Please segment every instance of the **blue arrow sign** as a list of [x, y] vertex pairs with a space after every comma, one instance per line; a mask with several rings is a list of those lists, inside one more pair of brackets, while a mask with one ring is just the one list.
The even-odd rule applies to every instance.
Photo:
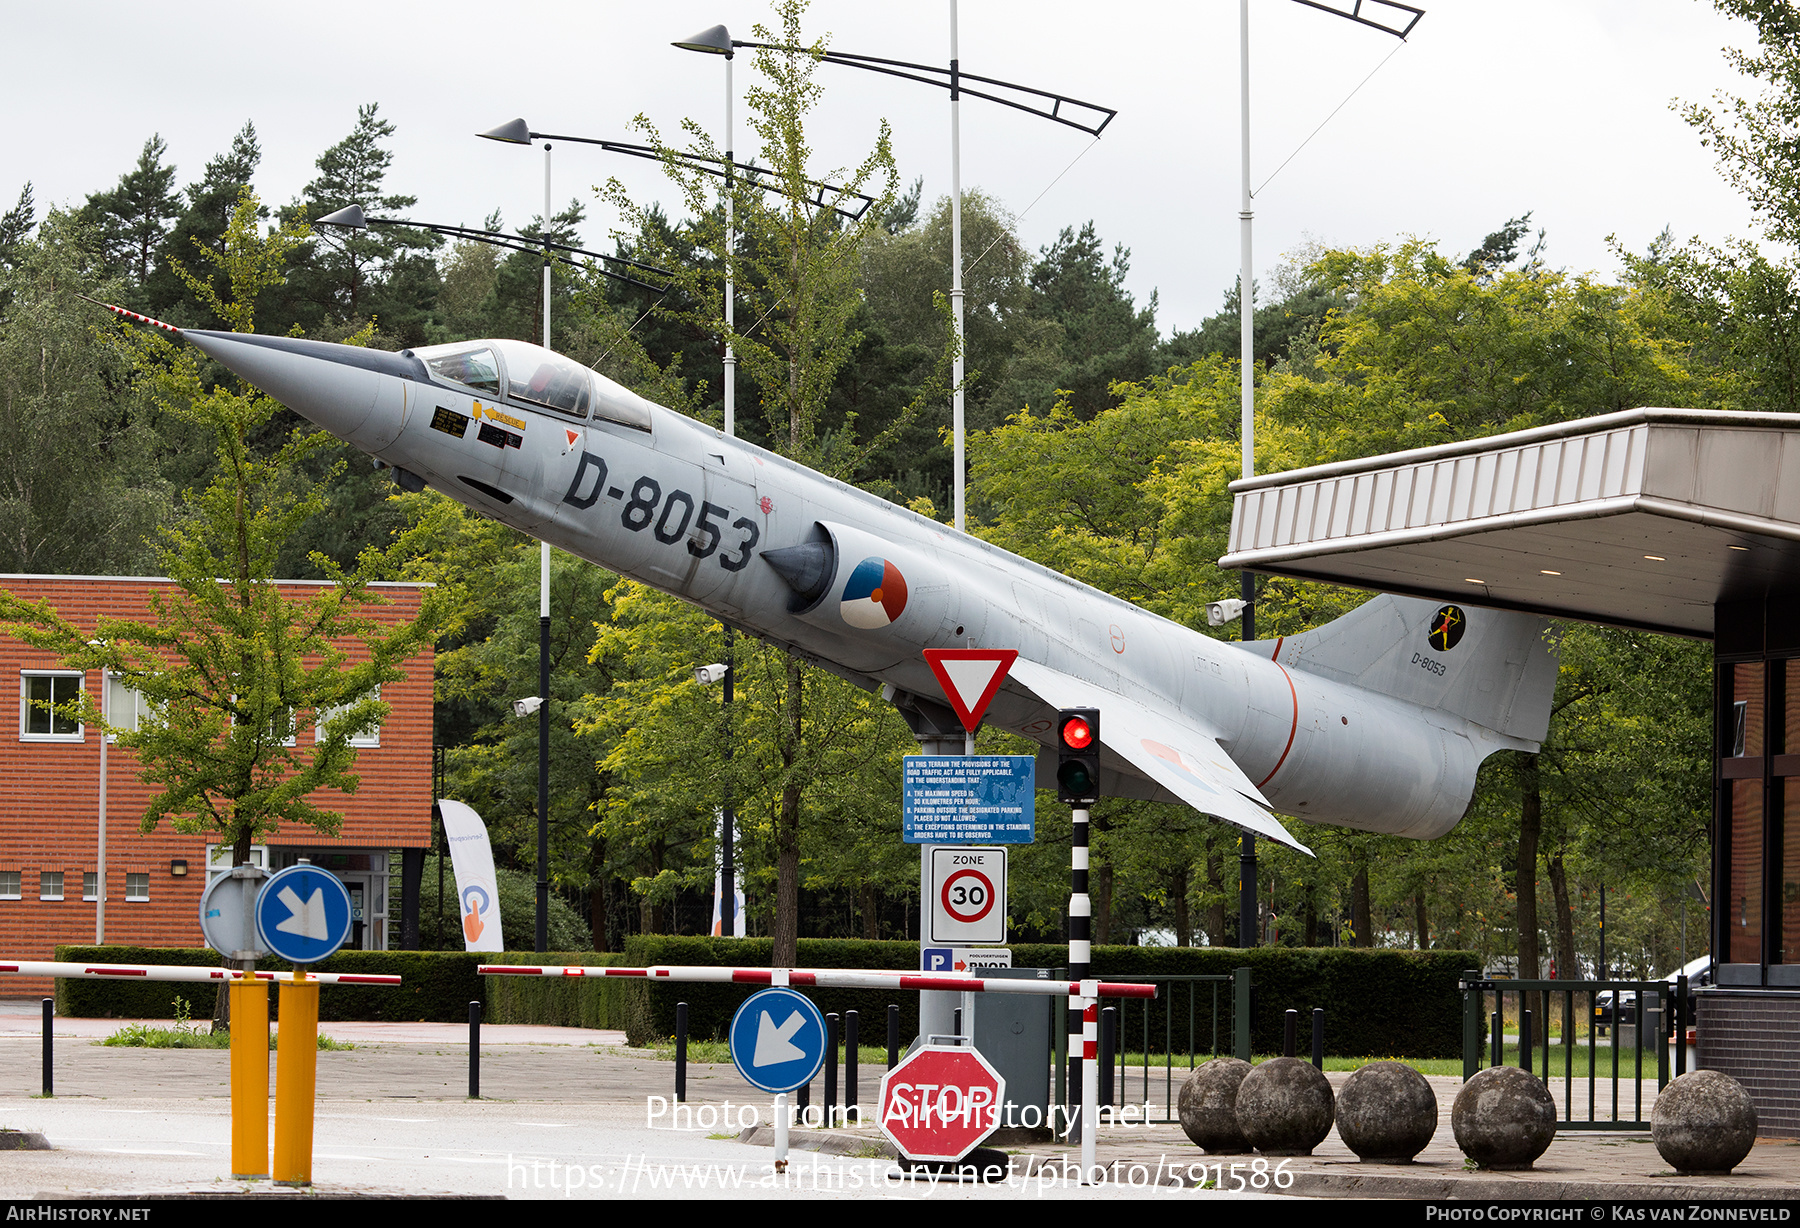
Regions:
[[275, 955], [296, 964], [311, 964], [326, 958], [338, 950], [351, 932], [351, 905], [349, 893], [340, 880], [326, 870], [312, 865], [298, 865], [282, 870], [269, 879], [258, 896], [255, 911], [258, 934], [264, 946]]
[[738, 1008], [728, 1034], [733, 1063], [747, 1081], [761, 1090], [777, 1094], [792, 1091], [806, 1084], [820, 1072], [825, 1056], [825, 1030], [823, 1017], [817, 1007], [804, 996], [788, 988], [770, 988], [754, 994]]

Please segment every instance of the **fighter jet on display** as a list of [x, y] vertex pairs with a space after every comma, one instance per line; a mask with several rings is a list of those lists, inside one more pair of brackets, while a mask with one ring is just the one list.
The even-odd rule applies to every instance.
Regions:
[[112, 307], [119, 314], [178, 334], [236, 374], [389, 467], [406, 490], [431, 488], [577, 556], [687, 600], [718, 618], [890, 699], [922, 738], [961, 731], [920, 652], [925, 648], [1014, 648], [1020, 653], [986, 720], [1049, 747], [1057, 708], [1101, 708], [1102, 788], [1109, 795], [1178, 801], [1235, 826], [1305, 851], [1270, 813], [1424, 839], [1449, 831], [1464, 814], [1479, 763], [1499, 749], [1535, 750], [1547, 727], [1557, 663], [1540, 617], [1381, 595], [1341, 619], [1299, 636], [1238, 645], [1213, 639], [658, 405], [550, 350], [515, 340], [472, 341], [390, 353], [301, 339], [176, 328]]

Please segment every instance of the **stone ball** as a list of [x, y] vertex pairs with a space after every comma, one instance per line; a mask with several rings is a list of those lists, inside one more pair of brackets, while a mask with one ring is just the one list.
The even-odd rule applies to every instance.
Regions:
[[1236, 1102], [1237, 1122], [1249, 1144], [1264, 1155], [1306, 1155], [1329, 1134], [1334, 1118], [1334, 1096], [1326, 1076], [1304, 1060], [1284, 1057], [1272, 1059], [1254, 1067], [1242, 1080]]
[[1483, 1170], [1525, 1170], [1548, 1149], [1555, 1136], [1557, 1117], [1554, 1103], [1540, 1079], [1521, 1068], [1506, 1066], [1483, 1069], [1465, 1083], [1452, 1105], [1452, 1129], [1459, 1148]]
[[1236, 1103], [1240, 1085], [1253, 1068], [1250, 1063], [1231, 1057], [1212, 1059], [1193, 1070], [1182, 1084], [1178, 1099], [1178, 1116], [1184, 1132], [1195, 1145], [1212, 1154], [1242, 1154], [1251, 1150], [1239, 1126], [1236, 1114]]
[[1757, 1134], [1757, 1116], [1751, 1097], [1738, 1081], [1720, 1071], [1698, 1070], [1678, 1077], [1660, 1093], [1652, 1114], [1652, 1137], [1659, 1154], [1681, 1175], [1726, 1175], [1748, 1155]]
[[1335, 1114], [1337, 1130], [1342, 1141], [1365, 1162], [1408, 1163], [1432, 1140], [1438, 1125], [1438, 1103], [1427, 1079], [1411, 1066], [1394, 1060], [1367, 1064], [1352, 1073], [1337, 1092]]

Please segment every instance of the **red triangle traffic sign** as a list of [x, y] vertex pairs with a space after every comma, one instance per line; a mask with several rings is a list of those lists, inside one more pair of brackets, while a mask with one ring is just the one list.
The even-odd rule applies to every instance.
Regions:
[[939, 682], [953, 710], [969, 732], [974, 732], [1018, 655], [1016, 650], [952, 649], [926, 649], [923, 655]]

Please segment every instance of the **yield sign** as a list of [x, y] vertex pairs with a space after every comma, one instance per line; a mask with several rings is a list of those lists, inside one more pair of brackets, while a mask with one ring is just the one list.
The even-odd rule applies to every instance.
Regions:
[[950, 649], [925, 649], [923, 654], [956, 714], [969, 732], [974, 732], [1019, 653], [1015, 650]]

